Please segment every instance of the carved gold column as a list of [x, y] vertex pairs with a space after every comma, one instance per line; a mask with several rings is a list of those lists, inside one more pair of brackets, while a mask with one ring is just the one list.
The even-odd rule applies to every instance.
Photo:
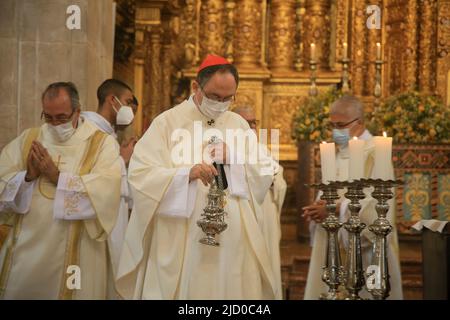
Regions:
[[200, 37], [200, 61], [208, 54], [224, 55], [224, 48], [225, 44], [224, 39], [224, 31], [225, 21], [223, 11], [224, 13], [224, 2], [220, 0], [205, 0], [201, 2], [200, 25], [199, 33]]
[[435, 83], [434, 60], [436, 56], [436, 44], [435, 40], [436, 34], [436, 0], [423, 0], [419, 2], [420, 19], [419, 22], [420, 26], [419, 43], [419, 86], [421, 91], [431, 92], [435, 89]]
[[261, 66], [262, 17], [261, 8], [262, 0], [238, 0], [235, 12], [234, 46], [234, 61], [240, 70], [254, 70]]
[[437, 64], [436, 68], [437, 72], [437, 91], [442, 97], [444, 102], [450, 105], [450, 0], [441, 0], [438, 4], [438, 14], [437, 59]]
[[269, 48], [269, 66], [272, 72], [293, 72], [294, 58], [295, 22], [295, 0], [273, 0], [271, 3], [271, 9], [270, 30], [269, 34], [270, 34], [268, 46]]
[[169, 14], [165, 14], [167, 15], [163, 15], [162, 24], [163, 28], [162, 53], [162, 84], [161, 99], [160, 103], [161, 107], [161, 112], [171, 107], [171, 80], [173, 65], [172, 60], [173, 52], [173, 48], [172, 41], [175, 36], [175, 32], [172, 32], [171, 23], [171, 18]]
[[134, 62], [134, 94], [139, 102], [138, 110], [137, 111], [134, 122], [134, 130], [135, 134], [139, 136], [142, 134], [143, 124], [143, 94], [144, 72], [144, 63], [146, 56], [146, 52], [144, 40], [145, 40], [145, 26], [140, 25], [136, 24], [135, 37]]
[[[381, 38], [381, 29], [370, 29], [366, 28], [367, 38], [366, 48], [365, 53], [365, 59], [367, 71], [368, 72], [364, 72], [365, 76], [365, 81], [364, 94], [368, 96], [374, 95], [375, 82], [376, 76], [376, 67], [375, 63], [377, 52], [377, 43], [382, 44], [382, 48], [384, 48]], [[382, 1], [378, 0], [371, 0], [369, 4], [379, 6], [381, 9]]]
[[199, 24], [198, 22], [199, 18], [198, 13], [199, 0], [186, 0], [186, 4], [181, 11], [180, 36], [179, 42], [183, 43], [180, 48], [182, 53], [182, 64], [184, 68], [188, 69], [198, 64], [199, 59], [198, 36], [198, 28]]
[[[349, 44], [348, 34], [349, 4], [349, 0], [336, 0], [335, 5], [335, 56], [334, 67], [337, 71], [342, 69], [342, 64], [338, 62], [343, 59], [344, 55], [344, 49], [343, 44], [345, 43]], [[349, 52], [346, 53], [349, 54]]]
[[232, 63], [234, 62], [234, 48], [233, 43], [235, 24], [235, 16], [236, 0], [225, 0], [226, 19], [225, 42], [225, 58]]
[[302, 27], [304, 16], [304, 12], [305, 10], [303, 6], [304, 2], [304, 0], [295, 0], [296, 4], [295, 17], [296, 21], [295, 34], [295, 60], [294, 64], [296, 71], [302, 71], [303, 67], [302, 56], [303, 56], [303, 52], [302, 31]]
[[404, 71], [404, 78], [401, 85], [403, 91], [411, 90], [416, 89], [417, 85], [417, 72], [418, 68], [417, 64], [418, 60], [418, 47], [417, 43], [418, 27], [418, 18], [417, 13], [418, 7], [417, 0], [413, 0], [408, 2], [408, 6], [404, 8], [407, 12], [406, 13], [406, 21], [405, 38], [406, 44], [405, 48]]
[[314, 43], [316, 48], [316, 61], [318, 61], [318, 70], [330, 70], [330, 64], [329, 58], [330, 54], [330, 28], [331, 24], [330, 19], [330, 15], [331, 1], [325, 0], [307, 0], [305, 3], [305, 10], [304, 27], [305, 33], [304, 50], [307, 55], [306, 61], [310, 61], [310, 50], [309, 50], [311, 43]]
[[145, 125], [149, 125], [151, 120], [155, 117], [162, 111], [161, 106], [162, 77], [161, 58], [161, 51], [162, 45], [161, 40], [162, 30], [160, 25], [154, 25], [149, 30], [149, 56], [150, 62], [149, 69], [149, 74], [148, 79], [150, 84], [149, 93], [149, 108], [146, 110], [144, 110], [144, 119], [146, 120]]
[[366, 0], [354, 0], [352, 10], [351, 24], [352, 30], [352, 36], [350, 48], [351, 48], [351, 53], [350, 57], [351, 61], [351, 86], [353, 93], [358, 96], [362, 96], [364, 91], [364, 86], [365, 58], [364, 53], [366, 42], [366, 17], [365, 13], [366, 5]]

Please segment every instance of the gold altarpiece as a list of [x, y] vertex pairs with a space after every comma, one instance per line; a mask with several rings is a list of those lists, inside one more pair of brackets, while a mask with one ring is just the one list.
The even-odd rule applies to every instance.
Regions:
[[[128, 12], [133, 21], [128, 31], [134, 34], [131, 54], [128, 63], [136, 95], [142, 102], [135, 131], [141, 133], [156, 115], [185, 98], [189, 93], [189, 80], [193, 78], [197, 67], [207, 53], [215, 53], [226, 57], [238, 67], [242, 80], [237, 94], [236, 105], [248, 104], [254, 107], [262, 127], [280, 129], [280, 160], [296, 160], [297, 154], [295, 144], [291, 137], [291, 120], [302, 99], [308, 92], [310, 81], [309, 60], [311, 43], [315, 44], [318, 64], [317, 83], [320, 90], [340, 82], [342, 66], [339, 62], [343, 56], [343, 42], [348, 43], [351, 91], [364, 99], [369, 110], [373, 107], [373, 97], [375, 84], [375, 69], [376, 43], [381, 42], [384, 63], [382, 67], [382, 97], [413, 88], [439, 94], [449, 103], [450, 37], [450, 0], [254, 0], [123, 0], [118, 2], [119, 13]], [[381, 29], [369, 29], [366, 23], [377, 14], [367, 9], [369, 5], [377, 5], [379, 9]], [[115, 68], [115, 75], [121, 76], [121, 69]], [[118, 19], [119, 30], [123, 20]]]

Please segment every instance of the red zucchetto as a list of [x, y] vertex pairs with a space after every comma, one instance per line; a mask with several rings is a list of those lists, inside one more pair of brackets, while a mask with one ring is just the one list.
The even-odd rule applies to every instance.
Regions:
[[208, 54], [206, 58], [203, 61], [197, 71], [197, 73], [206, 68], [211, 66], [220, 65], [226, 65], [231, 64], [229, 61], [224, 58], [220, 56], [209, 54]]

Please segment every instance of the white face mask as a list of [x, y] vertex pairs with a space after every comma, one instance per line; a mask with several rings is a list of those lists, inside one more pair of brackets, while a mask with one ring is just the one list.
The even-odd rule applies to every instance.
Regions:
[[216, 119], [221, 115], [228, 110], [231, 103], [231, 101], [221, 102], [215, 101], [208, 98], [204, 95], [203, 96], [202, 102], [199, 107], [199, 108], [202, 113], [209, 118], [214, 119]]
[[116, 117], [116, 124], [119, 125], [129, 125], [133, 121], [134, 117], [133, 109], [129, 106], [122, 105], [120, 101], [117, 97], [114, 97], [121, 107], [120, 108], [118, 112], [114, 106], [113, 104], [113, 108], [117, 114]]
[[69, 122], [55, 126], [50, 124], [48, 126], [49, 131], [53, 138], [54, 139], [59, 142], [65, 142], [70, 139], [75, 132], [76, 129], [72, 126], [72, 121], [69, 121]]

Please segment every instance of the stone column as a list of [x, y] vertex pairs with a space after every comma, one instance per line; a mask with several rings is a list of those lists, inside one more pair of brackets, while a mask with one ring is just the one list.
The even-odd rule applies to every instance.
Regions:
[[[0, 6], [0, 149], [6, 144], [27, 128], [40, 125], [41, 103], [41, 94], [48, 84], [58, 81], [72, 81], [78, 88], [83, 109], [96, 110], [97, 106], [96, 90], [102, 81], [112, 76], [114, 23], [113, 18], [114, 0], [104, 0], [92, 1], [82, 0], [60, 1], [44, 0], [36, 1], [14, 0], [1, 0]], [[73, 22], [74, 29], [69, 29], [66, 21]]]

